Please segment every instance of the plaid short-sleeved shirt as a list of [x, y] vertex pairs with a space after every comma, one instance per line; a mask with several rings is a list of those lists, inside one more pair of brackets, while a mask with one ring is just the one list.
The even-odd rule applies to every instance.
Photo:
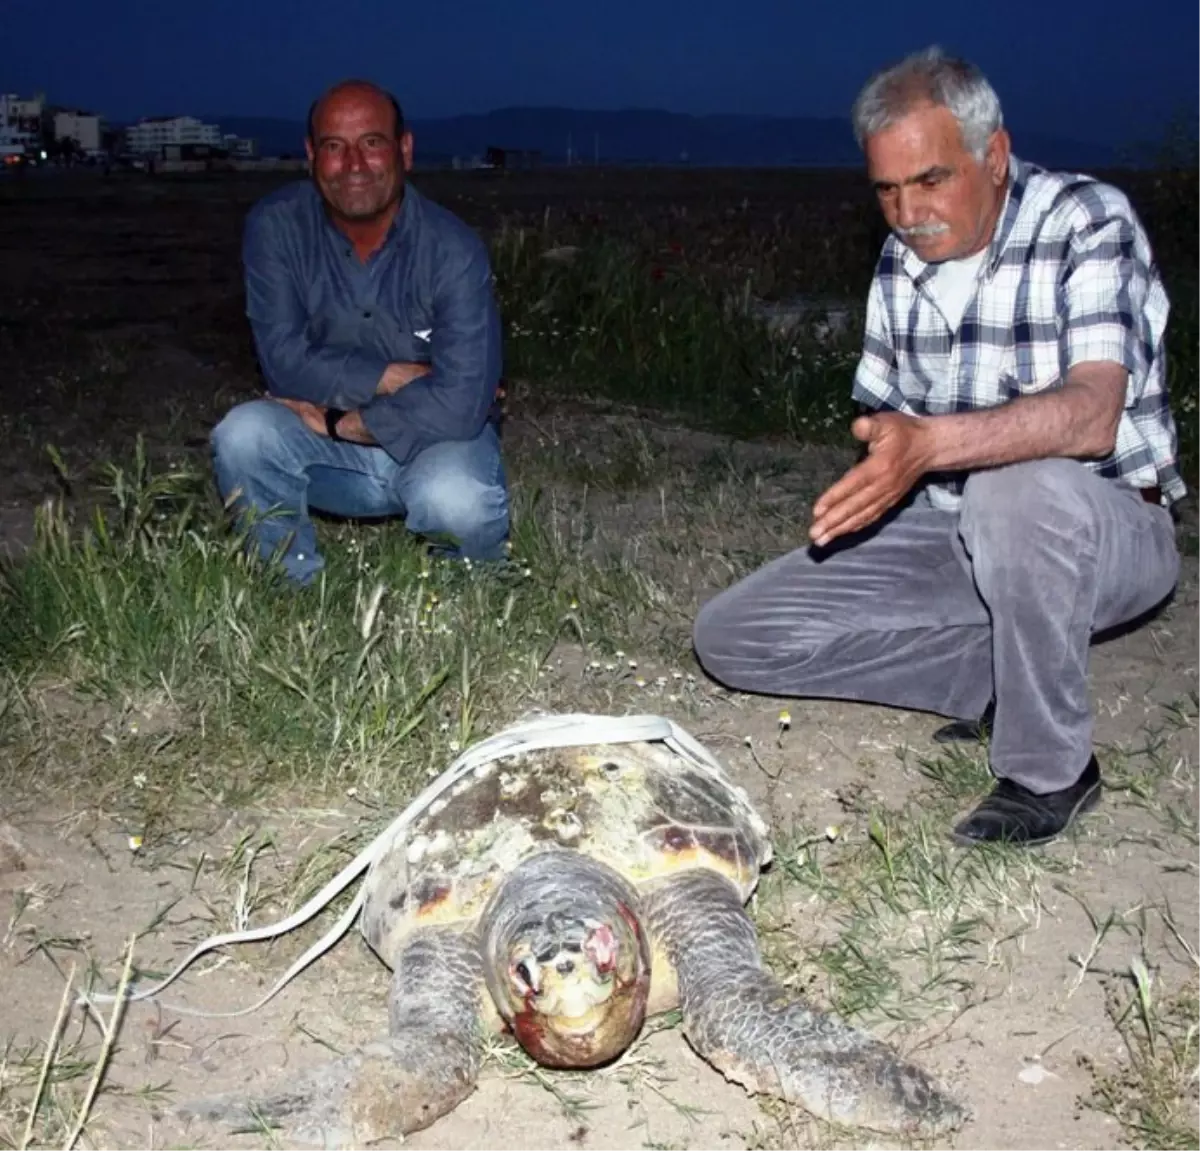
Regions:
[[[893, 234], [884, 244], [869, 293], [864, 343], [853, 386], [854, 398], [868, 407], [924, 416], [976, 410], [1060, 386], [1074, 364], [1089, 361], [1118, 361], [1130, 374], [1113, 454], [1102, 460], [1080, 461], [1105, 476], [1133, 487], [1160, 487], [1168, 504], [1187, 492], [1177, 467], [1177, 432], [1167, 400], [1163, 339], [1169, 305], [1144, 229], [1123, 192], [1086, 176], [1048, 172], [1012, 157], [1005, 206], [980, 271], [978, 283], [956, 332], [945, 321], [929, 285], [936, 272]], [[961, 497], [962, 477], [938, 477], [930, 484], [935, 503], [953, 509]]]

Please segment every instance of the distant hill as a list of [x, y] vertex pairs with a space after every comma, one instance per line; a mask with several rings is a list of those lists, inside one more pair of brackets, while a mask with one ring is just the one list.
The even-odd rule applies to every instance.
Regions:
[[[431, 164], [481, 156], [489, 146], [540, 151], [543, 164], [565, 164], [569, 146], [576, 162], [592, 163], [598, 153], [602, 164], [687, 164], [695, 166], [857, 166], [862, 162], [847, 119], [726, 115], [697, 116], [643, 109], [598, 111], [551, 107], [511, 107], [482, 114], [413, 121], [418, 163]], [[1087, 169], [1108, 167], [1121, 162], [1116, 149], [1100, 144], [1016, 131], [1013, 146], [1021, 157], [1049, 166]], [[303, 121], [214, 114], [203, 119], [218, 122], [225, 131], [256, 138], [264, 155], [303, 154]]]

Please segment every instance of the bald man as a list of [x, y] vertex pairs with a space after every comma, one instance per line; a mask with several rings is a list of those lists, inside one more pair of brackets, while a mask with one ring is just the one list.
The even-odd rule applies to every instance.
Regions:
[[243, 243], [247, 312], [267, 389], [266, 397], [238, 405], [213, 429], [212, 446], [218, 488], [263, 560], [279, 560], [290, 582], [308, 585], [323, 567], [310, 511], [356, 518], [404, 516], [408, 530], [433, 540], [437, 555], [483, 561], [503, 558], [509, 531], [509, 499], [498, 434], [501, 333], [487, 249], [473, 229], [407, 184], [414, 143], [396, 98], [372, 83], [354, 80], [335, 85], [314, 102], [309, 112], [306, 145], [311, 177], [268, 194], [248, 213]]

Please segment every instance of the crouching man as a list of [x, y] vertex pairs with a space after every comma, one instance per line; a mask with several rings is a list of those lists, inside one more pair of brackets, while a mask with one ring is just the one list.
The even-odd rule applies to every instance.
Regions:
[[395, 98], [371, 83], [348, 80], [328, 90], [311, 107], [306, 145], [312, 177], [267, 195], [249, 213], [243, 236], [247, 310], [269, 395], [234, 407], [213, 431], [214, 470], [222, 496], [238, 513], [263, 559], [278, 555], [290, 581], [306, 585], [322, 569], [310, 509], [353, 518], [404, 515], [412, 532], [449, 538], [441, 553], [480, 560], [502, 559], [509, 531], [509, 500], [497, 429], [502, 338], [486, 246], [466, 224], [406, 185], [414, 144]]
[[852, 395], [869, 410], [851, 429], [867, 449], [863, 459], [816, 500], [810, 545], [783, 556], [705, 604], [693, 628], [698, 659], [711, 675], [731, 688], [770, 694], [868, 701], [956, 717], [936, 738], [972, 738], [989, 729], [994, 789], [953, 831], [960, 843], [1001, 840], [1030, 845], [1054, 839], [1101, 796], [1086, 677], [1092, 633], [1133, 620], [1171, 594], [1180, 566], [1170, 505], [1186, 491], [1176, 466], [1177, 433], [1167, 403], [1163, 340], [1169, 307], [1143, 227], [1122, 192], [1086, 177], [1048, 172], [1012, 156], [996, 93], [976, 68], [931, 48], [873, 77], [856, 100], [852, 119], [890, 234], [882, 250], [868, 298], [865, 338]]

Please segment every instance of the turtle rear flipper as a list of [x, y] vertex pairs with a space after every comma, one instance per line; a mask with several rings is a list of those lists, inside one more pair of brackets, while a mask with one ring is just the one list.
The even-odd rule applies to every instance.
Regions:
[[204, 1119], [239, 1131], [278, 1127], [289, 1141], [327, 1146], [362, 1145], [386, 1138], [396, 1138], [428, 1126], [453, 1109], [475, 1089], [480, 1059], [481, 995], [485, 993], [477, 941], [474, 935], [440, 927], [412, 934], [395, 964], [389, 1003], [389, 1035], [296, 1078], [285, 1087], [258, 1097], [231, 1095], [188, 1103], [176, 1109], [180, 1117]]
[[697, 870], [681, 874], [664, 883], [647, 900], [646, 921], [676, 970], [685, 1034], [697, 1052], [725, 1075], [750, 1091], [770, 1094], [800, 1105], [820, 1119], [884, 1132], [941, 1134], [959, 1127], [966, 1118], [962, 1108], [920, 1068], [904, 1060], [882, 1041], [828, 1014], [815, 1011], [795, 1000], [762, 966], [755, 930], [732, 884], [713, 872]]

